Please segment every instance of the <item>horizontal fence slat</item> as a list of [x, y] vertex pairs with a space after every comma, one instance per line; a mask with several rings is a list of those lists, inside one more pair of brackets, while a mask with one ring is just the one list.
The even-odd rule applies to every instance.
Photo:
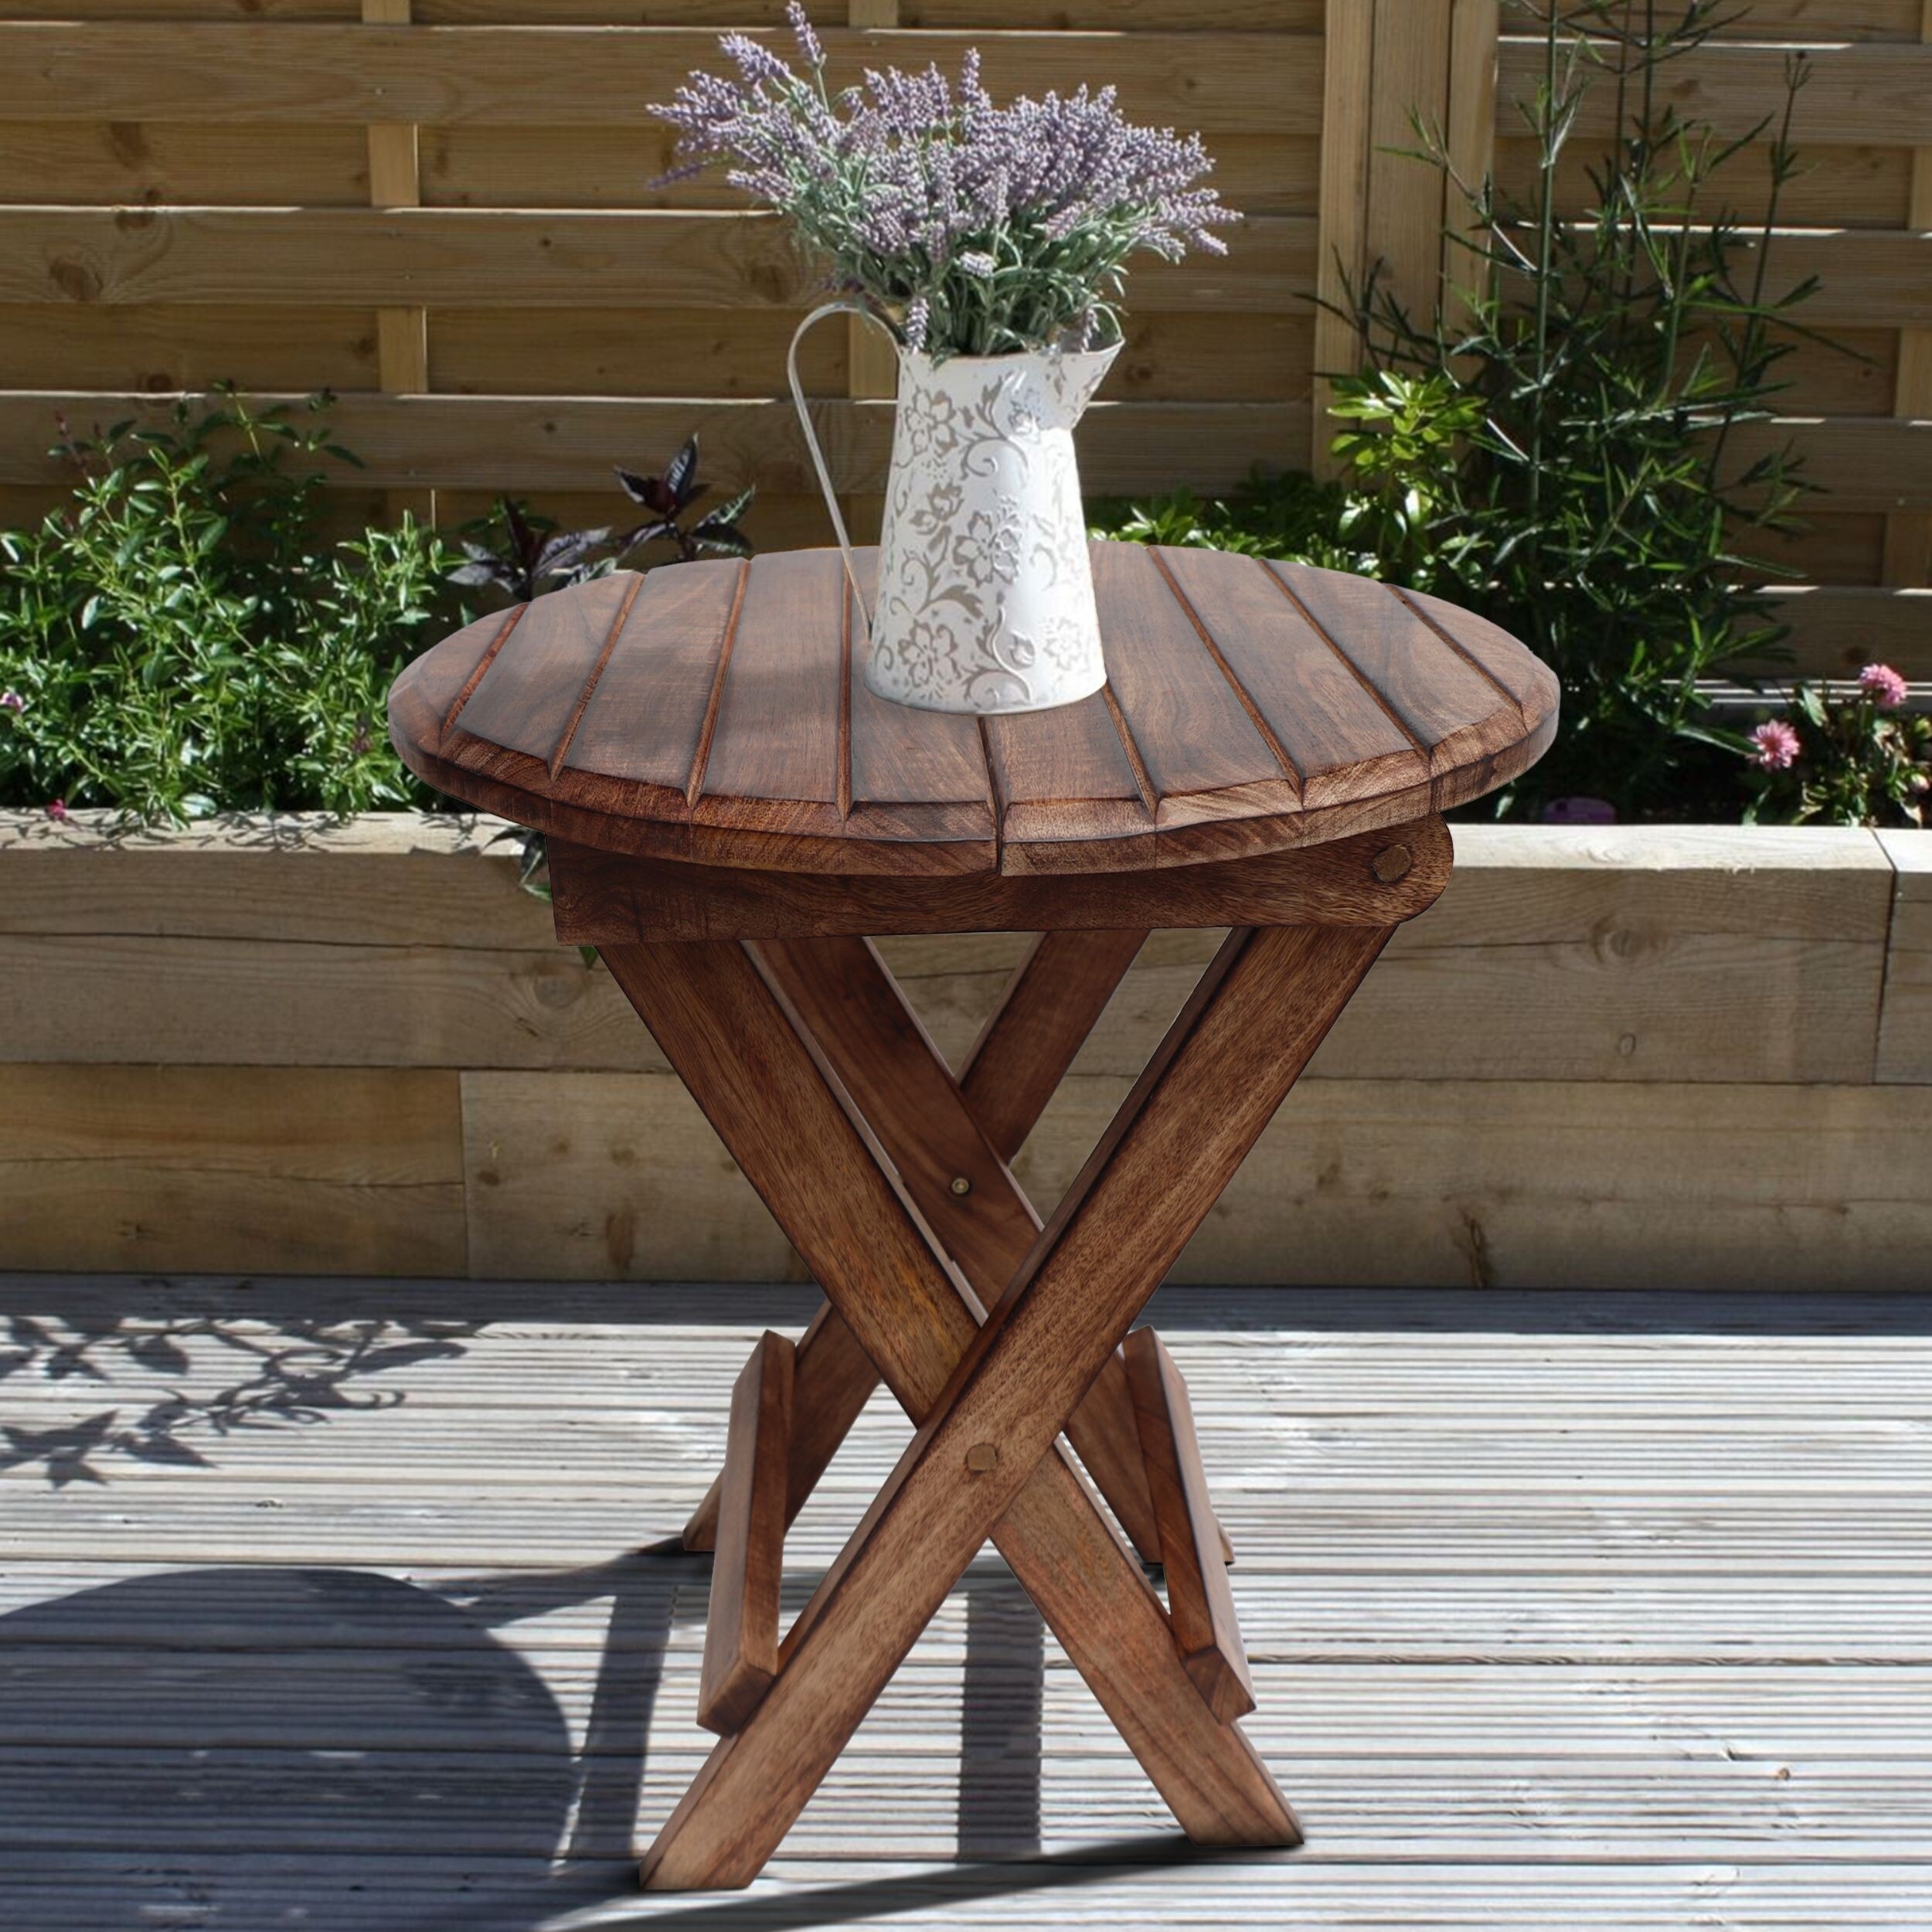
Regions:
[[[1791, 311], [1792, 319], [1809, 328], [1895, 326], [1932, 323], [1932, 238], [1915, 233], [1847, 229], [1781, 230], [1770, 238], [1766, 297], [1771, 300], [1816, 277], [1817, 291]], [[1758, 243], [1747, 238], [1736, 250], [1739, 285], [1750, 287]]]
[[[806, 458], [790, 405], [770, 400], [350, 395], [337, 399], [331, 414], [340, 440], [363, 461], [356, 480], [381, 486], [600, 488], [625, 451], [673, 442], [694, 427], [704, 433], [716, 474], [791, 492], [810, 490]], [[1281, 465], [1307, 437], [1308, 406], [1301, 402], [1124, 402], [1096, 404], [1080, 436], [1083, 481], [1099, 493], [1167, 490], [1181, 477], [1201, 488], [1230, 488], [1257, 461]], [[1732, 431], [1732, 456], [1740, 468], [1762, 452], [1790, 444], [1805, 459], [1807, 478], [1828, 492], [1819, 506], [1855, 512], [1932, 505], [1932, 422], [1828, 417], [1745, 424]], [[0, 392], [0, 483], [46, 483], [63, 480], [59, 460], [45, 454], [59, 413], [79, 428], [165, 412], [172, 399], [134, 395]], [[835, 483], [861, 492], [882, 488], [890, 439], [891, 404], [832, 399], [818, 405], [815, 416]]]
[[[608, 488], [611, 465], [639, 451], [673, 448], [694, 430], [703, 436], [709, 472], [721, 481], [750, 481], [781, 493], [808, 493], [813, 484], [795, 415], [789, 402], [628, 399], [549, 399], [350, 395], [335, 399], [328, 413], [337, 440], [362, 461], [347, 477], [360, 485], [529, 491]], [[1083, 482], [1094, 493], [1165, 492], [1181, 477], [1208, 489], [1233, 487], [1254, 464], [1306, 446], [1308, 406], [1302, 402], [1157, 403], [1096, 403], [1082, 425], [1080, 451]], [[62, 415], [79, 434], [120, 421], [165, 419], [173, 399], [152, 396], [0, 393], [0, 483], [58, 483], [68, 480], [62, 459], [46, 453]], [[893, 404], [838, 400], [818, 404], [814, 418], [835, 485], [862, 492], [882, 488], [889, 451]], [[301, 398], [249, 398], [261, 407]]]
[[[1780, 222], [1792, 228], [1907, 228], [1912, 151], [1873, 144], [1804, 148], [1798, 174], [1781, 185], [1777, 203]], [[1743, 150], [1712, 179], [1702, 201], [1707, 209], [1728, 208], [1746, 229], [1764, 219], [1770, 185], [1767, 149], [1754, 145]], [[1513, 115], [1501, 122], [1494, 159], [1496, 183], [1514, 201], [1533, 204], [1538, 191], [1538, 148]], [[1589, 175], [1607, 151], [1604, 141], [1581, 138], [1565, 145], [1557, 168], [1556, 202], [1560, 209], [1573, 212], [1593, 206], [1597, 196]]]
[[1760, 668], [1772, 675], [1846, 676], [1876, 659], [1891, 664], [1914, 682], [1932, 681], [1932, 590], [1806, 586], [1778, 588], [1768, 597], [1771, 618], [1791, 628], [1788, 659], [1762, 661]]
[[1727, 444], [1727, 471], [1736, 476], [1757, 460], [1789, 447], [1802, 459], [1801, 479], [1828, 494], [1816, 502], [1834, 510], [1887, 511], [1903, 508], [1932, 506], [1932, 421], [1879, 417], [1780, 417], [1770, 420], [1741, 423], [1732, 429]]
[[[0, 301], [110, 305], [143, 302], [414, 304], [580, 308], [631, 304], [660, 308], [803, 306], [815, 292], [815, 281], [777, 216], [733, 211], [646, 209], [557, 212], [456, 209], [106, 209], [0, 206]], [[1141, 313], [1304, 311], [1315, 278], [1315, 224], [1309, 216], [1255, 217], [1233, 233], [1229, 254], [1136, 267], [1131, 279], [1132, 307]]]
[[366, 132], [351, 124], [309, 125], [285, 118], [274, 124], [199, 126], [190, 123], [34, 121], [0, 118], [0, 175], [7, 202], [119, 204], [217, 202], [262, 206], [368, 205]]
[[[466, 306], [736, 306], [799, 304], [813, 287], [777, 217], [732, 210], [642, 209], [562, 211], [466, 209], [14, 206], [0, 208], [0, 300], [22, 302], [444, 302]], [[1797, 314], [1807, 325], [1858, 327], [1932, 324], [1932, 238], [1880, 230], [1782, 231], [1770, 243], [1772, 293], [1815, 275], [1821, 286]], [[1316, 223], [1307, 216], [1258, 216], [1230, 233], [1229, 255], [1139, 266], [1131, 274], [1129, 305], [1136, 312], [1308, 312], [1318, 262]], [[1745, 243], [1739, 252], [1745, 274], [1757, 244]]]
[[[1807, 78], [1798, 98], [1792, 131], [1799, 148], [1876, 143], [1932, 146], [1932, 46], [1826, 43], [1803, 49]], [[1786, 45], [1730, 43], [1682, 53], [1661, 68], [1654, 84], [1657, 104], [1674, 106], [1685, 119], [1712, 124], [1726, 138], [1739, 138], [1769, 118], [1774, 127], [1783, 107], [1786, 69], [1792, 49]], [[1499, 131], [1509, 131], [1522, 125], [1516, 102], [1532, 100], [1543, 76], [1544, 53], [1540, 38], [1505, 35], [1499, 49]], [[1616, 131], [1615, 78], [1611, 73], [1593, 75], [1574, 123], [1573, 138], [1598, 139]], [[1739, 9], [1748, 22], [1753, 16], [1747, 7]]]
[[[140, 121], [472, 123], [535, 125], [631, 124], [669, 93], [690, 68], [722, 64], [714, 32], [667, 27], [366, 26], [359, 24], [0, 22], [0, 71], [8, 74], [7, 111], [22, 118]], [[856, 80], [863, 66], [956, 68], [969, 46], [980, 48], [987, 87], [1000, 96], [1113, 83], [1134, 115], [1199, 129], [1307, 134], [1319, 131], [1322, 41], [1317, 36], [1285, 34], [853, 31], [823, 30], [833, 84]]]

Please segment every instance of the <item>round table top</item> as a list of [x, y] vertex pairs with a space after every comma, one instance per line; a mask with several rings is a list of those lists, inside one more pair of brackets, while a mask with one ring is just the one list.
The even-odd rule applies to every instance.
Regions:
[[1049, 711], [981, 719], [907, 709], [872, 695], [862, 683], [863, 621], [855, 620], [835, 549], [797, 551], [617, 573], [478, 621], [431, 648], [398, 678], [389, 699], [392, 739], [410, 767], [448, 795], [591, 847], [703, 862], [826, 874], [1117, 872], [1274, 852], [1419, 818], [1481, 796], [1532, 764], [1554, 734], [1558, 686], [1546, 667], [1498, 627], [1437, 599], [1345, 573], [1207, 550], [1100, 543], [1091, 554], [1110, 684], [1091, 699]]

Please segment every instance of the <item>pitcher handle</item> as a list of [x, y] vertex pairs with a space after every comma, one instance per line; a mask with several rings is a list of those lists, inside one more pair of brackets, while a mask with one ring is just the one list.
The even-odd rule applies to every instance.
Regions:
[[798, 352], [803, 337], [818, 322], [829, 315], [841, 311], [862, 317], [887, 334], [897, 344], [886, 322], [860, 304], [842, 299], [823, 304], [804, 318], [794, 333], [787, 352], [787, 369], [791, 391], [804, 436], [842, 553], [845, 572], [869, 638], [871, 632], [871, 615], [856, 576], [852, 547], [811, 420], [798, 372]]

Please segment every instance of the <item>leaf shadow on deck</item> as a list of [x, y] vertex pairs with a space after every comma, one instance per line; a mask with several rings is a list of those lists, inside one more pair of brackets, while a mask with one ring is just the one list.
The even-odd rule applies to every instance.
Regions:
[[[375, 1923], [384, 1932], [540, 1932], [588, 1911], [599, 1925], [665, 1923], [722, 1932], [779, 1932], [1101, 1883], [1127, 1867], [1190, 1862], [1206, 1855], [1165, 1834], [1042, 1856], [1042, 1733], [1047, 1645], [1039, 1614], [1005, 1566], [988, 1555], [962, 1577], [956, 1850], [951, 1862], [754, 1896], [639, 1897], [631, 1859], [666, 1649], [702, 1616], [709, 1562], [673, 1540], [583, 1567], [406, 1576], [317, 1561], [148, 1570], [0, 1614], [0, 1928], [73, 1932], [162, 1921], [177, 1929]], [[155, 1508], [138, 1478], [216, 1484], [251, 1443], [398, 1407], [484, 1341], [493, 1321], [560, 1319], [554, 1285], [216, 1282], [73, 1281], [13, 1279], [0, 1324], [0, 1477], [60, 1492], [83, 1512], [120, 1492], [126, 1512]], [[516, 1626], [571, 1614], [596, 1649], [573, 1693], [526, 1662]], [[803, 1321], [811, 1291], [708, 1288], [707, 1314], [759, 1324], [770, 1304]], [[819, 1573], [803, 1566], [785, 1577], [787, 1613], [802, 1607]], [[652, 1520], [648, 1486], [634, 1497], [635, 1521]]]
[[[271, 1302], [261, 1311], [214, 1306], [196, 1313], [138, 1317], [78, 1299], [58, 1318], [14, 1312], [5, 1316], [6, 1346], [0, 1349], [0, 1383], [16, 1375], [95, 1391], [114, 1405], [53, 1429], [29, 1430], [0, 1422], [0, 1471], [37, 1465], [51, 1488], [110, 1481], [102, 1464], [114, 1459], [192, 1469], [210, 1467], [209, 1448], [219, 1440], [245, 1431], [314, 1426], [337, 1414], [391, 1406], [406, 1399], [399, 1388], [370, 1379], [465, 1353], [460, 1338], [474, 1335], [481, 1324], [459, 1319], [397, 1320], [370, 1313], [318, 1318]], [[191, 1393], [186, 1386], [196, 1355], [233, 1362], [243, 1372], [206, 1393]], [[245, 1281], [228, 1292], [231, 1302], [250, 1287]]]

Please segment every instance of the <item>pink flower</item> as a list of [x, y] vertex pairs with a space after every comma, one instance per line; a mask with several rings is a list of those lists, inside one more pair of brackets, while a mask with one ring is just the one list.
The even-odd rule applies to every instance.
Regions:
[[1759, 725], [1750, 735], [1757, 749], [1752, 755], [1753, 762], [1767, 770], [1786, 770], [1796, 762], [1801, 749], [1799, 736], [1791, 725], [1783, 720], [1774, 720]]
[[26, 700], [19, 693], [9, 688], [0, 692], [0, 709], [18, 713], [23, 713], [26, 707]]
[[48, 803], [45, 809], [48, 818], [57, 822], [66, 822], [71, 816], [63, 798], [56, 798]]
[[1874, 662], [1866, 665], [1859, 672], [1859, 682], [1862, 691], [1874, 700], [1881, 709], [1895, 709], [1906, 702], [1909, 694], [1906, 679], [1894, 668], [1883, 663]]

